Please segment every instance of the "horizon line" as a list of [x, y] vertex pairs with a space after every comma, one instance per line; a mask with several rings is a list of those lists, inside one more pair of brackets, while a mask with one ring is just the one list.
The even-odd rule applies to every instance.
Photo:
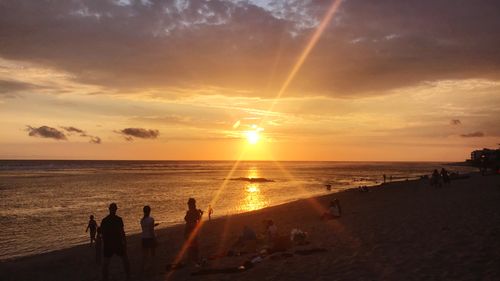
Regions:
[[[17, 158], [19, 159], [11, 158], [0, 158], [0, 161], [125, 161], [134, 162], [147, 161], [168, 162], [166, 161], [177, 162], [233, 162], [238, 160], [234, 159], [212, 159], [208, 160], [198, 159], [199, 160], [191, 159], [64, 159], [30, 158]], [[440, 163], [444, 162], [449, 163], [466, 163], [467, 159], [461, 161], [439, 160], [240, 160], [242, 162], [405, 162], [409, 163], [414, 162], [429, 162]]]

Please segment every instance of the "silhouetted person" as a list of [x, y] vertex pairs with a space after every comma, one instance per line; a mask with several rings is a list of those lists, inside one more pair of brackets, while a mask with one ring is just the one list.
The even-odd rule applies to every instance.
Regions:
[[481, 175], [484, 176], [487, 174], [488, 164], [488, 159], [483, 155], [482, 154], [480, 166]]
[[95, 242], [96, 259], [96, 263], [99, 265], [101, 264], [102, 256], [102, 232], [101, 227], [97, 227], [97, 232]]
[[449, 184], [450, 182], [450, 176], [447, 170], [443, 168], [442, 168], [440, 173], [444, 184]]
[[267, 236], [267, 240], [268, 238], [270, 244], [274, 242], [275, 239], [278, 235], [278, 231], [277, 227], [272, 219], [267, 219], [269, 220], [264, 220], [265, 234]]
[[187, 203], [188, 209], [184, 218], [186, 223], [184, 237], [185, 235], [185, 243], [188, 243], [187, 248], [189, 261], [194, 261], [195, 265], [199, 265], [199, 249], [197, 233], [197, 227], [201, 219], [203, 212], [199, 209], [196, 208], [196, 200], [190, 197]]
[[210, 204], [208, 207], [208, 217], [210, 221], [211, 219], [211, 217], [213, 213], [213, 210]]
[[366, 186], [359, 186], [358, 189], [358, 191], [362, 193], [369, 192], [369, 188]]
[[90, 229], [90, 245], [91, 247], [94, 241], [95, 241], [97, 226], [97, 224], [95, 220], [93, 215], [90, 215], [88, 224], [86, 230], [86, 232], [89, 232]]
[[328, 185], [325, 185], [327, 191], [331, 191], [331, 184], [326, 184]]
[[386, 183], [386, 174], [383, 174], [383, 183]]
[[155, 232], [153, 228], [159, 224], [154, 222], [154, 218], [150, 216], [151, 210], [150, 206], [144, 206], [143, 211], [144, 215], [140, 222], [142, 231], [141, 235], [142, 241], [142, 258], [141, 271], [144, 271], [147, 260], [155, 256], [156, 240]]
[[126, 238], [124, 230], [124, 226], [122, 218], [116, 215], [117, 206], [114, 202], [109, 205], [109, 215], [104, 218], [101, 223], [102, 236], [103, 240], [103, 252], [104, 260], [102, 272], [103, 276], [103, 280], [108, 280], [108, 270], [111, 257], [116, 254], [116, 255], [121, 257], [127, 278], [128, 280], [130, 277], [130, 268], [127, 254], [126, 249]]
[[441, 178], [439, 173], [437, 169], [435, 169], [432, 174], [431, 179], [431, 186], [437, 187], [441, 187]]

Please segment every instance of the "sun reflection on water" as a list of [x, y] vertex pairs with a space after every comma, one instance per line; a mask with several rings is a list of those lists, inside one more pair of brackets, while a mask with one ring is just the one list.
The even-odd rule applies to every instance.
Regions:
[[255, 184], [250, 184], [249, 186], [248, 184], [246, 191], [247, 189], [247, 192], [251, 193], [260, 192], [259, 186]]
[[244, 198], [242, 206], [242, 210], [245, 211], [250, 211], [260, 209], [268, 206], [268, 201], [262, 196], [259, 184], [251, 183], [246, 186], [245, 198]]
[[249, 168], [249, 169], [247, 173], [247, 177], [250, 179], [257, 178], [259, 177], [259, 172], [257, 168], [256, 167], [253, 167]]
[[[258, 183], [249, 183], [245, 185], [243, 203], [242, 201], [241, 209], [244, 211], [250, 211], [260, 209], [268, 206], [269, 202], [263, 195], [261, 191], [261, 185]], [[257, 167], [251, 167], [247, 172], [247, 178], [251, 179], [260, 177]]]

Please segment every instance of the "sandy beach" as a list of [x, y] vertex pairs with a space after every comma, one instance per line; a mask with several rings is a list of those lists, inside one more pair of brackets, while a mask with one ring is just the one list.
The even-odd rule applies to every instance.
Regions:
[[[260, 232], [263, 219], [274, 219], [280, 234], [289, 235], [292, 228], [298, 228], [309, 233], [309, 245], [294, 246], [285, 252], [266, 256], [251, 268], [236, 273], [191, 275], [202, 270], [233, 268], [238, 267], [251, 258], [252, 254], [212, 259], [201, 269], [190, 265], [174, 271], [165, 271], [165, 265], [173, 261], [183, 242], [183, 225], [161, 228], [157, 231], [159, 242], [155, 264], [146, 274], [139, 274], [141, 253], [139, 235], [128, 236], [128, 249], [132, 270], [132, 280], [356, 280], [500, 280], [500, 175], [481, 176], [473, 173], [470, 178], [452, 181], [451, 185], [440, 188], [431, 188], [426, 180], [421, 180], [390, 183], [370, 188], [370, 192], [362, 193], [354, 189], [319, 197], [301, 200], [252, 212], [215, 219], [204, 224], [200, 234], [201, 254], [206, 258], [226, 250], [236, 239], [245, 224]], [[58, 251], [0, 262], [0, 280], [100, 280], [100, 267], [95, 264], [95, 250], [87, 245], [83, 245]], [[340, 199], [343, 213], [340, 219], [321, 221], [319, 218], [332, 198]], [[119, 258], [113, 257], [111, 265], [110, 276], [112, 281], [125, 279]]]

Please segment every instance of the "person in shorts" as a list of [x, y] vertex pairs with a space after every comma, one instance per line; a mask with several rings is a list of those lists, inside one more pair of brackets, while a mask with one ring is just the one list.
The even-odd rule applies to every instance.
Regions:
[[95, 241], [96, 235], [97, 223], [95, 220], [93, 215], [90, 215], [88, 225], [86, 229], [86, 232], [89, 232], [90, 229], [90, 245], [91, 247], [94, 241]]
[[154, 218], [150, 216], [151, 210], [150, 206], [143, 206], [143, 211], [144, 215], [140, 222], [142, 231], [141, 235], [142, 241], [142, 260], [141, 271], [145, 271], [144, 270], [149, 258], [155, 257], [156, 238], [154, 228], [159, 223], [155, 223]]
[[127, 254], [126, 247], [126, 238], [124, 230], [124, 226], [122, 218], [116, 215], [117, 207], [116, 203], [111, 203], [109, 206], [109, 215], [105, 217], [102, 221], [100, 226], [101, 228], [103, 244], [103, 256], [104, 256], [102, 272], [103, 278], [104, 281], [108, 280], [108, 270], [111, 257], [114, 255], [121, 257], [127, 278], [130, 279], [130, 267]]

